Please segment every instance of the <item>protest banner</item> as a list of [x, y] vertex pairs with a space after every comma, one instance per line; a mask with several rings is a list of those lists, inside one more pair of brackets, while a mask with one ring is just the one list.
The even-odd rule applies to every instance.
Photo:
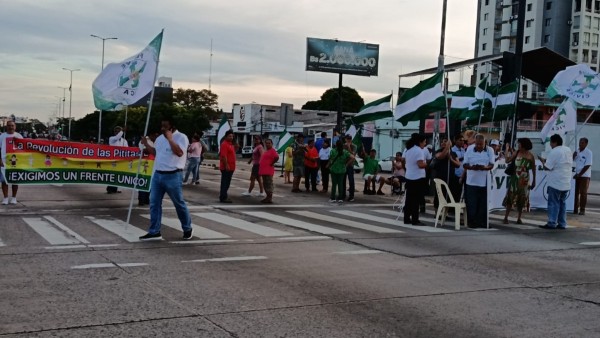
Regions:
[[[117, 186], [145, 191], [149, 190], [154, 160], [154, 156], [144, 154], [140, 163], [140, 149], [136, 147], [117, 147], [105, 145], [32, 139], [14, 139], [14, 142], [7, 147], [7, 162], [5, 166], [5, 174], [9, 183], [14, 184], [96, 184]], [[141, 165], [140, 172], [137, 176], [139, 162]]]
[[[492, 181], [488, 187], [489, 205], [489, 210], [495, 210], [504, 209], [502, 203], [509, 185], [509, 176], [505, 174], [506, 164], [504, 158], [496, 162], [490, 173]], [[536, 184], [534, 189], [530, 191], [529, 199], [530, 199], [530, 209], [547, 209], [547, 203], [548, 199], [547, 192], [547, 186], [548, 182], [547, 173], [540, 160], [536, 160]], [[566, 203], [567, 211], [572, 213], [574, 206], [574, 197], [575, 183], [573, 179], [571, 186], [571, 190], [568, 195]]]

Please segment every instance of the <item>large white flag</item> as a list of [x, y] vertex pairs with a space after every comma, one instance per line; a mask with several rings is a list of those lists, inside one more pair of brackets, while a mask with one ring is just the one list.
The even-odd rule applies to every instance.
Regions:
[[119, 63], [111, 63], [105, 66], [103, 70], [94, 81], [92, 86], [94, 102], [97, 109], [104, 110], [111, 110], [120, 105], [130, 105], [135, 103], [151, 92], [154, 87], [154, 82], [162, 41], [163, 32], [160, 32], [145, 49], [133, 56]]
[[568, 132], [576, 130], [577, 120], [577, 111], [576, 102], [568, 97], [556, 110], [544, 126], [540, 134], [544, 143], [548, 142], [551, 135], [557, 134], [564, 136]]
[[600, 76], [586, 64], [578, 64], [578, 65], [567, 67], [565, 70], [558, 72], [547, 89], [547, 95], [551, 98], [558, 96], [565, 96], [575, 100], [578, 104], [596, 107], [600, 105]]
[[291, 134], [286, 130], [284, 130], [279, 136], [279, 140], [277, 146], [277, 152], [279, 153], [283, 153], [287, 147], [291, 145], [294, 141], [294, 138], [292, 134]]
[[231, 130], [231, 127], [227, 118], [226, 115], [223, 115], [219, 125], [219, 127], [217, 131], [217, 141], [219, 150], [220, 152], [220, 147], [224, 137], [227, 131]]

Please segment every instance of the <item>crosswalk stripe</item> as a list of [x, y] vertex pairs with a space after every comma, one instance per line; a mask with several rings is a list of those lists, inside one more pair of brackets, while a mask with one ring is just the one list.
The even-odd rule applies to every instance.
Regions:
[[49, 244], [54, 245], [61, 245], [78, 244], [82, 243], [74, 237], [68, 236], [64, 232], [60, 231], [52, 226], [49, 222], [41, 218], [23, 218], [23, 221], [29, 225], [33, 230], [46, 240]]
[[[399, 219], [398, 222], [402, 222], [401, 226], [417, 230], [421, 230], [427, 232], [451, 232], [451, 230], [444, 229], [440, 227], [436, 228], [420, 227], [415, 227], [411, 225], [404, 225], [403, 220]], [[374, 212], [385, 214], [398, 217], [398, 211], [386, 210], [371, 210]], [[423, 222], [427, 222], [435, 224], [435, 218], [427, 217], [422, 214], [419, 216], [419, 220]], [[454, 222], [450, 222], [447, 220], [444, 226], [450, 226], [454, 227]], [[432, 231], [429, 229], [437, 229], [441, 231], [435, 231], [437, 230]], [[427, 213], [428, 215], [432, 214]]]
[[[192, 224], [193, 233], [195, 237], [207, 239], [218, 239], [231, 238], [227, 235], [204, 227], [199, 226], [195, 224]], [[169, 218], [162, 216], [161, 223], [171, 228], [178, 230], [182, 230], [181, 226], [181, 222], [176, 218]], [[145, 218], [150, 219], [150, 215], [145, 214], [143, 215], [139, 215]]]
[[139, 237], [145, 235], [146, 232], [130, 224], [125, 223], [124, 221], [113, 219], [98, 219], [94, 217], [90, 216], [85, 216], [85, 218], [98, 225], [108, 231], [113, 233], [129, 242], [140, 242]]
[[[387, 218], [346, 210], [331, 210], [331, 212], [337, 213], [346, 216], [372, 221], [380, 223], [392, 225], [406, 228], [421, 231], [433, 233], [450, 232], [452, 231], [444, 229], [425, 226], [418, 226], [406, 225], [402, 223], [404, 221]], [[398, 212], [391, 210], [372, 210], [372, 211], [380, 213], [388, 214], [393, 216], [397, 216]], [[427, 219], [422, 219], [427, 221]]]
[[245, 214], [256, 217], [280, 223], [299, 228], [324, 234], [349, 234], [349, 232], [344, 231], [332, 228], [322, 226], [286, 217], [281, 216], [266, 212], [244, 212]]
[[240, 219], [217, 213], [207, 212], [209, 213], [193, 213], [193, 215], [226, 225], [267, 237], [273, 237], [292, 236], [293, 234], [288, 232], [279, 230], [264, 226], [253, 223]]
[[240, 261], [261, 260], [267, 259], [267, 257], [265, 256], [241, 256], [237, 257], [228, 257], [216, 258], [206, 259], [188, 260], [180, 261], [183, 263], [207, 262], [221, 262]]
[[402, 231], [371, 225], [357, 222], [353, 221], [330, 216], [324, 215], [309, 211], [287, 211], [287, 212], [305, 217], [312, 218], [341, 225], [378, 233], [403, 233]]
[[1, 247], [5, 246], [5, 242], [4, 244], [3, 242], [0, 238], [0, 247]]
[[70, 235], [75, 238], [80, 242], [82, 243], [89, 244], [90, 242], [72, 230], [61, 223], [53, 217], [51, 216], [44, 216], [45, 220], [46, 219], [52, 223], [59, 228], [66, 232]]

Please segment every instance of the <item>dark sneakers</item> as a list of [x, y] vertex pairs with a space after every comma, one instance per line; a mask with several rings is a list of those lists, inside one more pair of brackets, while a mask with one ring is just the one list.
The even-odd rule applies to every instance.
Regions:
[[155, 234], [146, 233], [148, 234], [139, 237], [139, 240], [144, 241], [158, 240], [162, 240], [162, 237], [160, 232], [159, 232]]
[[188, 240], [192, 239], [193, 230], [191, 229], [187, 231], [184, 231], [183, 234], [183, 240]]

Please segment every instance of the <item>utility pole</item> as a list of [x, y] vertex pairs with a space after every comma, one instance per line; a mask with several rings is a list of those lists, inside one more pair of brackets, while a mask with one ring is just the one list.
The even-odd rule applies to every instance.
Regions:
[[80, 71], [80, 69], [73, 69], [63, 68], [61, 69], [66, 70], [70, 72], [70, 83], [69, 90], [70, 94], [69, 113], [68, 133], [68, 138], [70, 142], [71, 139], [71, 131], [72, 111], [72, 84], [73, 72], [76, 71]]
[[[89, 36], [97, 38], [102, 40], [102, 52], [101, 71], [103, 70], [104, 64], [105, 40], [116, 40], [119, 38], [113, 37], [105, 38], [92, 34]], [[102, 115], [102, 110], [100, 110], [99, 113], [99, 119], [98, 134], [98, 138], [97, 142], [100, 142], [101, 135], [101, 131], [102, 125], [101, 127]]]
[[[447, 4], [447, 0], [443, 0], [442, 22], [441, 31], [440, 48], [437, 71], [442, 73], [444, 70], [444, 60], [445, 38], [446, 20]], [[440, 132], [439, 126], [441, 117], [441, 112], [437, 111], [435, 114], [434, 135], [434, 151], [439, 148]], [[445, 81], [444, 77], [441, 81]]]

